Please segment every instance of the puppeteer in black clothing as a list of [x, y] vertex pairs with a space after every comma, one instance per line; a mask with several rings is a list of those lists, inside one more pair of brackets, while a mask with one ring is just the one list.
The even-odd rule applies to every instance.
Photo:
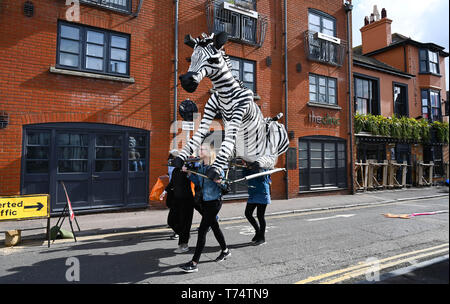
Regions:
[[188, 243], [190, 236], [190, 231], [192, 223], [194, 206], [194, 199], [191, 187], [191, 182], [187, 177], [187, 173], [182, 171], [180, 168], [175, 168], [172, 173], [172, 176], [169, 183], [166, 188], [166, 192], [168, 193], [172, 192], [171, 195], [170, 209], [168, 217], [168, 224], [179, 236], [178, 248], [174, 251], [177, 253], [185, 252], [189, 250]]

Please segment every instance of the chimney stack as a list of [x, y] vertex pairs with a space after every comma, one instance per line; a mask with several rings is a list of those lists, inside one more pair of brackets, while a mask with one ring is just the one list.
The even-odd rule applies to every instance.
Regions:
[[365, 25], [360, 29], [362, 37], [362, 53], [366, 54], [385, 47], [390, 45], [392, 43], [391, 26], [392, 20], [388, 19], [386, 11], [384, 7], [381, 12], [381, 19], [376, 5], [374, 5], [373, 12], [370, 16], [370, 20], [366, 16], [364, 22]]

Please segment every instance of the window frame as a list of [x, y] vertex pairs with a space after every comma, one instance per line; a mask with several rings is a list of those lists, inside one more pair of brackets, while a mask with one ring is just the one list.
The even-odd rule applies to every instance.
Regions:
[[[421, 111], [422, 117], [427, 119], [427, 120], [431, 122], [438, 121], [442, 122], [443, 117], [442, 112], [441, 94], [440, 90], [426, 89], [421, 89]], [[438, 106], [433, 106], [432, 104], [431, 97], [432, 93], [437, 94]], [[433, 109], [438, 109], [438, 119], [434, 119], [433, 113]], [[425, 107], [423, 103], [424, 97], [424, 92], [426, 95], [427, 100], [427, 104]], [[424, 114], [423, 109], [427, 107], [427, 113], [428, 117], [425, 117]]]
[[[332, 106], [338, 106], [338, 79], [333, 77], [326, 76], [313, 73], [309, 73], [308, 77], [308, 81], [309, 87], [308, 85], [309, 96], [309, 102], [315, 104], [327, 105]], [[324, 102], [320, 101], [320, 86], [321, 88], [320, 82], [320, 78], [325, 78], [326, 82], [325, 90], [326, 94], [325, 93], [326, 99], [328, 101]], [[330, 80], [335, 82], [334, 83], [335, 96], [335, 101], [334, 103], [330, 103], [330, 96], [329, 91], [330, 87], [329, 86]], [[311, 77], [315, 77], [316, 81], [315, 86], [316, 92], [311, 92], [311, 80], [310, 82]], [[316, 94], [316, 100], [311, 100], [311, 94]]]
[[316, 16], [320, 18], [320, 33], [322, 33], [327, 35], [329, 34], [323, 33], [323, 27], [324, 29], [323, 23], [323, 19], [327, 19], [333, 22], [333, 37], [337, 37], [337, 22], [336, 18], [326, 13], [316, 9], [310, 8], [308, 8], [308, 30], [316, 32], [316, 31], [310, 29], [310, 16], [311, 14]]
[[[239, 62], [239, 80], [243, 82], [246, 88], [248, 88], [245, 84], [250, 82], [253, 86], [253, 90], [249, 88], [249, 89], [253, 91], [254, 94], [256, 94], [256, 77], [257, 73], [256, 68], [256, 61], [241, 58], [232, 56], [229, 56], [230, 60], [234, 60]], [[245, 74], [244, 67], [244, 63], [249, 63], [253, 65], [253, 82], [245, 81], [244, 80], [244, 72]]]
[[[24, 174], [34, 175], [47, 175], [50, 171], [50, 163], [52, 155], [51, 146], [51, 134], [48, 130], [36, 128], [28, 132], [23, 134], [23, 155], [22, 168]], [[46, 148], [47, 152], [47, 158], [30, 158], [28, 152], [30, 147], [41, 148]], [[29, 141], [29, 134], [38, 134], [42, 135], [44, 134], [48, 137], [47, 140], [48, 141], [46, 145], [41, 143], [35, 144], [31, 144]], [[32, 168], [28, 164], [31, 162], [42, 162], [40, 163], [47, 162], [46, 170], [42, 170], [38, 172], [34, 171], [28, 171]]]
[[[419, 50], [419, 57], [418, 55], [419, 61], [419, 74], [427, 74], [440, 75], [439, 53], [430, 50], [428, 49], [422, 48], [420, 49]], [[430, 55], [430, 54], [434, 54], [436, 56], [437, 60], [436, 62], [431, 60]], [[436, 69], [436, 72], [431, 71], [431, 66], [434, 65]], [[422, 63], [424, 63], [426, 68], [424, 71], [422, 68]], [[424, 51], [425, 52], [425, 58], [421, 58]]]
[[[89, 73], [106, 75], [125, 78], [130, 78], [130, 63], [131, 41], [131, 35], [114, 31], [83, 25], [68, 22], [58, 19], [56, 57], [56, 67], [61, 69], [70, 70]], [[61, 64], [60, 59], [60, 53], [69, 53], [66, 51], [61, 51], [61, 40], [66, 38], [61, 36], [61, 30], [62, 26], [66, 26], [79, 29], [79, 40], [71, 39], [79, 42], [78, 67]], [[92, 42], [88, 42], [87, 37], [87, 32], [95, 32], [103, 34], [103, 57], [101, 57], [103, 61], [103, 66], [102, 70], [91, 69], [86, 67], [87, 58], [101, 58], [95, 56], [87, 55], [87, 50], [88, 44], [97, 45], [101, 45]], [[111, 59], [111, 54], [112, 48], [111, 42], [113, 36], [121, 37], [126, 39], [126, 49], [122, 49], [127, 51], [126, 61]], [[120, 61], [126, 63], [126, 73], [119, 73], [113, 72], [110, 65], [112, 61]]]
[[354, 96], [354, 112], [358, 114], [357, 109], [357, 99], [359, 98], [357, 95], [357, 80], [368, 80], [370, 85], [372, 82], [372, 99], [370, 100], [368, 112], [362, 115], [372, 114], [373, 115], [381, 115], [380, 90], [380, 82], [379, 78], [370, 76], [363, 74], [355, 73], [353, 74]]
[[[408, 84], [401, 83], [393, 81], [393, 113], [398, 116], [400, 117], [402, 116], [409, 117], [409, 103], [408, 88]], [[404, 96], [404, 100], [405, 114], [401, 115], [400, 115], [396, 112], [397, 108], [396, 105], [395, 92], [395, 88], [397, 87], [401, 87], [399, 88], [404, 89], [405, 94]]]

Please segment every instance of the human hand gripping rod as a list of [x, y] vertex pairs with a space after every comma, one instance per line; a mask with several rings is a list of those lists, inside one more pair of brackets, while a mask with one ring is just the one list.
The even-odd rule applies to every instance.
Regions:
[[[238, 182], [241, 182], [246, 180], [244, 177], [243, 179], [235, 180], [234, 181], [226, 179], [222, 179], [222, 184], [230, 184]], [[190, 170], [186, 170], [186, 172], [194, 174], [202, 177], [205, 178], [209, 179], [209, 177], [201, 173], [194, 171]], [[254, 186], [248, 185], [246, 185], [250, 188], [255, 188]]]

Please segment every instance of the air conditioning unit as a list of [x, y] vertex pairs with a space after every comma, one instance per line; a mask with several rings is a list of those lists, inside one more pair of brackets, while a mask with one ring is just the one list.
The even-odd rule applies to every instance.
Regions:
[[257, 19], [258, 17], [258, 12], [236, 5], [226, 2], [223, 3], [223, 7], [226, 11], [227, 10], [239, 13], [239, 14], [244, 15]]
[[340, 44], [341, 42], [342, 41], [338, 38], [333, 36], [328, 35], [318, 32], [317, 31], [314, 35], [314, 38], [322, 40], [325, 40], [331, 42], [335, 44]]

